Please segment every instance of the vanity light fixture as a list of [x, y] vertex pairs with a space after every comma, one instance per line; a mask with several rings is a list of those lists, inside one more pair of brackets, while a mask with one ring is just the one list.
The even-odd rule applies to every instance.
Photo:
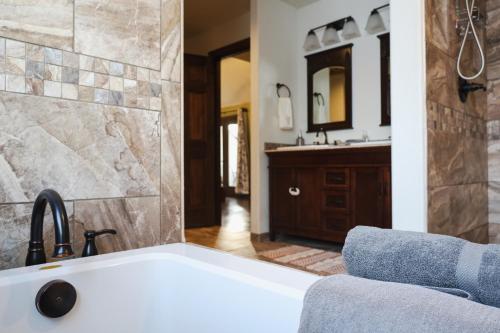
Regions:
[[[349, 29], [348, 34], [349, 38], [345, 38], [345, 30], [342, 35], [343, 35], [344, 39], [348, 39], [360, 36], [359, 31], [355, 22], [353, 18], [349, 16], [317, 27], [310, 30], [307, 36], [303, 47], [306, 52], [313, 51], [322, 47], [317, 34], [317, 31], [324, 28], [324, 32], [322, 38], [322, 42], [325, 46], [340, 42], [341, 40], [338, 32], [342, 30]], [[354, 24], [354, 32], [357, 32], [357, 35], [353, 35], [353, 31], [352, 24]], [[347, 24], [348, 26], [344, 26]], [[350, 23], [351, 27], [349, 27]]]
[[367, 22], [365, 29], [369, 34], [376, 34], [380, 32], [386, 31], [386, 27], [382, 18], [380, 14], [379, 10], [391, 6], [388, 4], [385, 5], [381, 6], [374, 9], [372, 11]]
[[342, 37], [347, 40], [348, 39], [352, 39], [361, 36], [360, 32], [357, 25], [355, 21], [352, 17], [349, 17], [345, 19], [345, 23], [342, 32]]
[[341, 40], [339, 35], [338, 32], [333, 24], [328, 24], [324, 32], [322, 39], [322, 43], [325, 45], [331, 45], [340, 42]]
[[319, 39], [317, 35], [314, 30], [310, 30], [307, 36], [303, 47], [305, 51], [309, 52], [320, 48], [321, 46]]

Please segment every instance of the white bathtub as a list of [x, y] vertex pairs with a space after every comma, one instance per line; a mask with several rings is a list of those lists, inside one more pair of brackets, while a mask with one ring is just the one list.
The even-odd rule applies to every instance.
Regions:
[[[105, 332], [128, 333], [147, 333], [154, 332], [177, 333], [229, 332], [234, 333], [257, 332], [297, 332], [304, 293], [311, 284], [318, 280], [318, 276], [267, 263], [241, 258], [224, 253], [188, 244], [170, 245], [61, 262], [62, 267], [48, 270], [39, 270], [51, 264], [16, 269], [0, 272], [0, 333], [56, 332], [73, 333]], [[38, 291], [44, 284], [55, 279], [62, 279], [72, 284], [77, 290], [77, 303], [70, 313], [58, 319], [49, 319], [40, 315], [35, 306], [35, 298]]]

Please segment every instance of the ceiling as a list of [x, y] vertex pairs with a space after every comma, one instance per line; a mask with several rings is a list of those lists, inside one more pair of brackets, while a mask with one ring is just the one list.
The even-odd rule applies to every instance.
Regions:
[[319, 1], [317, 0], [282, 0], [282, 1], [291, 5], [297, 8], [303, 7], [315, 2]]
[[185, 0], [184, 5], [184, 31], [186, 38], [194, 36], [213, 27], [221, 24], [250, 11], [250, 0]]

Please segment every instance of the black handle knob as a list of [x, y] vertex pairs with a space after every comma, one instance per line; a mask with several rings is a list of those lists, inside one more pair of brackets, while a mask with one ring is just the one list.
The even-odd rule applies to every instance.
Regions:
[[82, 257], [85, 257], [98, 255], [98, 250], [95, 243], [95, 238], [102, 235], [107, 234], [111, 234], [116, 235], [117, 231], [113, 229], [105, 229], [97, 231], [93, 230], [89, 230], [85, 231], [84, 235], [85, 239], [85, 244], [82, 253]]

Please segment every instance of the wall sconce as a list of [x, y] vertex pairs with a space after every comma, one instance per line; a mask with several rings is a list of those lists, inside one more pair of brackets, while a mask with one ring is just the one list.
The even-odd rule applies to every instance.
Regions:
[[314, 30], [310, 30], [307, 36], [303, 47], [305, 51], [309, 52], [320, 48], [321, 46], [319, 39]]
[[368, 33], [373, 34], [374, 34], [385, 31], [386, 27], [380, 14], [379, 10], [391, 6], [388, 4], [381, 6], [374, 9], [372, 11], [367, 22], [365, 29]]
[[341, 42], [341, 39], [338, 32], [342, 30], [342, 37], [345, 39], [349, 39], [361, 36], [360, 35], [359, 30], [353, 18], [349, 16], [330, 23], [319, 26], [310, 30], [307, 36], [303, 47], [305, 51], [309, 52], [321, 48], [321, 44], [318, 37], [316, 31], [325, 28], [321, 41], [325, 45], [330, 45]]
[[357, 25], [355, 21], [352, 17], [348, 17], [350, 18], [346, 18], [345, 24], [342, 33], [342, 37], [345, 39], [352, 39], [361, 36], [360, 32]]

